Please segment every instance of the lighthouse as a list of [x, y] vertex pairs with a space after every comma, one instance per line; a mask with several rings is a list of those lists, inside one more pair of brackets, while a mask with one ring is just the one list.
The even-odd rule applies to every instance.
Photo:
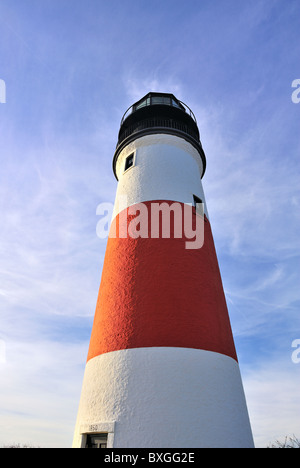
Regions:
[[122, 118], [113, 163], [113, 171], [118, 183], [113, 215], [106, 250], [83, 382], [73, 442], [74, 448], [247, 448], [254, 446], [242, 381], [208, 214], [202, 184], [206, 166], [206, 158], [200, 139], [198, 126], [192, 110], [172, 94], [150, 92], [127, 110]]

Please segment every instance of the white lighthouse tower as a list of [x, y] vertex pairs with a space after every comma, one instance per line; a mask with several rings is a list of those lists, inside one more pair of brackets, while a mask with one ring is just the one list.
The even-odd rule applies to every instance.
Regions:
[[[172, 94], [150, 93], [129, 108], [122, 119], [117, 146], [113, 161], [113, 168], [118, 184], [111, 233], [108, 240], [74, 436], [73, 447], [156, 448], [253, 447], [253, 441], [239, 367], [201, 181], [205, 171], [206, 159], [200, 140], [196, 120], [192, 111]], [[194, 241], [186, 228], [190, 208]], [[204, 204], [204, 211], [197, 209]]]

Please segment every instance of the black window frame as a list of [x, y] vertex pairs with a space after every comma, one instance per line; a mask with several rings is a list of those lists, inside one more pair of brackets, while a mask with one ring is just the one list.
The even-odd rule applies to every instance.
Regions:
[[[193, 195], [193, 205], [195, 209], [196, 213], [197, 213], [202, 216], [204, 216], [204, 203], [202, 199], [194, 194]], [[201, 205], [201, 212], [198, 207], [197, 209], [197, 204]]]
[[[125, 172], [131, 168], [132, 167], [133, 167], [135, 162], [134, 153], [131, 153], [131, 154], [127, 156], [125, 160], [124, 171]], [[130, 161], [130, 164], [128, 164], [128, 161]]]
[[[100, 433], [90, 433], [86, 434], [86, 439], [85, 448], [107, 448], [108, 438], [108, 433], [104, 432], [103, 433], [98, 432]], [[103, 438], [103, 442], [99, 443], [100, 447], [93, 447], [92, 440], [94, 438], [98, 438]]]

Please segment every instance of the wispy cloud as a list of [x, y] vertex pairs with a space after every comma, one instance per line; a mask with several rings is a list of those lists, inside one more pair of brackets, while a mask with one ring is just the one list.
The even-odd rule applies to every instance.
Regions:
[[180, 99], [183, 93], [182, 90], [183, 86], [176, 76], [172, 76], [159, 73], [156, 73], [155, 70], [151, 72], [150, 76], [146, 76], [145, 77], [146, 73], [137, 72], [137, 74], [135, 69], [133, 72], [128, 73], [123, 77], [124, 81], [125, 89], [130, 101], [133, 103], [138, 100], [142, 97], [149, 92], [161, 92], [172, 93]]
[[279, 359], [268, 362], [261, 362], [261, 365], [243, 376], [245, 391], [247, 399], [250, 418], [255, 436], [256, 447], [266, 447], [278, 440], [284, 440], [285, 436], [291, 436], [299, 434], [299, 419], [293, 416], [299, 413], [299, 397], [300, 375], [298, 366], [291, 362], [288, 346], [287, 347], [286, 360]]
[[[237, 135], [237, 141], [232, 140], [231, 136], [216, 135], [216, 131], [212, 130], [215, 126], [219, 129], [220, 121], [208, 117], [202, 131], [208, 162], [207, 174], [204, 178], [209, 213], [213, 218], [214, 233], [221, 246], [227, 245], [232, 254], [252, 255], [261, 255], [265, 257], [287, 256], [299, 248], [299, 240], [296, 233], [300, 223], [297, 207], [294, 201], [300, 198], [299, 186], [294, 164], [280, 164], [278, 158], [274, 153], [274, 148], [267, 149], [265, 144], [271, 135], [275, 134], [279, 119], [264, 137], [262, 142], [260, 125], [256, 132], [252, 131], [250, 140], [249, 135]], [[279, 147], [284, 142], [276, 135]]]
[[[80, 393], [80, 388], [100, 279], [105, 247], [105, 242], [96, 237], [96, 206], [108, 190], [103, 187], [95, 188], [99, 179], [89, 167], [75, 166], [76, 155], [72, 147], [60, 147], [60, 151], [64, 156], [64, 163], [58, 150], [53, 159], [43, 148], [36, 153], [45, 157], [42, 165], [39, 158], [23, 148], [24, 161], [19, 161], [18, 171], [13, 163], [7, 163], [2, 173], [2, 182], [0, 190], [1, 228], [0, 304], [1, 316], [0, 340], [5, 346], [5, 354], [0, 364], [1, 384], [1, 429], [1, 443], [29, 443], [42, 446], [70, 446]], [[11, 160], [18, 157], [16, 148], [10, 147]]]
[[6, 350], [7, 358], [6, 363], [0, 363], [1, 381], [0, 395], [1, 393], [0, 421], [1, 443], [8, 444], [20, 443], [43, 447], [70, 447], [72, 442], [72, 433], [71, 429], [75, 422], [77, 408], [80, 395], [80, 382], [82, 378], [86, 353], [87, 342], [75, 343], [47, 340], [41, 336], [34, 336], [29, 342], [19, 341], [9, 342]]

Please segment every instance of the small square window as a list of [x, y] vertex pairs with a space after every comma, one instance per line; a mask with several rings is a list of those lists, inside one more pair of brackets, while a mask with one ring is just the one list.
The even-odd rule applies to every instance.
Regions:
[[127, 157], [125, 161], [125, 166], [124, 171], [128, 170], [128, 169], [134, 165], [134, 153], [133, 153]]
[[107, 433], [101, 433], [99, 434], [87, 434], [86, 443], [86, 447], [84, 448], [107, 448]]
[[193, 195], [194, 206], [196, 211], [196, 213], [200, 214], [202, 217], [204, 214], [204, 207], [202, 199], [201, 199], [195, 195]]

